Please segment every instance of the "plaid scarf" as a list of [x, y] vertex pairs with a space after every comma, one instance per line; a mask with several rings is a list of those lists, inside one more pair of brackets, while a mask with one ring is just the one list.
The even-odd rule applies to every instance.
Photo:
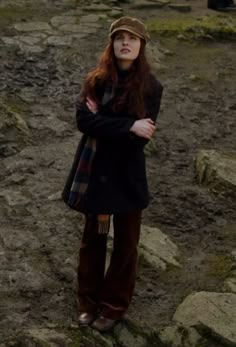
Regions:
[[[84, 144], [82, 140], [80, 145], [83, 146], [81, 154], [74, 178], [71, 187], [68, 201], [68, 205], [75, 208], [79, 206], [81, 199], [87, 191], [88, 186], [92, 168], [92, 163], [96, 152], [97, 144], [96, 139], [88, 136]], [[98, 227], [98, 233], [102, 234], [106, 234], [109, 232], [110, 222], [110, 215], [101, 214], [97, 215]]]
[[[72, 185], [71, 185], [68, 203], [69, 206], [73, 206], [75, 208], [79, 206], [81, 199], [87, 191], [88, 186], [92, 168], [92, 163], [96, 152], [97, 146], [97, 139], [88, 136], [85, 142], [83, 138], [80, 143], [81, 149], [81, 154]], [[110, 224], [110, 214], [97, 214], [98, 228], [98, 234], [106, 234], [109, 232]], [[110, 86], [105, 88], [105, 89], [102, 101], [102, 105], [104, 105], [113, 98], [114, 94], [115, 86]]]

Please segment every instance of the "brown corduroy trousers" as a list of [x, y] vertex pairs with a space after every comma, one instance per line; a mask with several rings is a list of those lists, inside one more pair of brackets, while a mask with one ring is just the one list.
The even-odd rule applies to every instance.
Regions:
[[113, 319], [121, 319], [130, 304], [135, 284], [137, 259], [137, 250], [140, 234], [141, 217], [142, 211], [140, 210], [135, 212], [124, 214], [117, 214], [113, 216], [114, 236], [112, 253], [109, 267], [105, 274], [105, 265], [107, 246], [107, 234], [98, 234], [98, 225], [96, 217], [92, 217], [86, 216], [84, 232], [82, 238], [79, 255], [78, 278], [78, 290], [79, 312], [95, 312], [99, 309], [103, 316]]

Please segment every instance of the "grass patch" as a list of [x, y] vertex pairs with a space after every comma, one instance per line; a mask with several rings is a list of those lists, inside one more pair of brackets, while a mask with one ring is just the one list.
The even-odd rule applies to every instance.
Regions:
[[52, 16], [55, 16], [62, 12], [61, 11], [61, 10], [54, 8], [49, 8], [41, 6], [30, 5], [20, 6], [14, 6], [10, 5], [5, 7], [0, 7], [0, 28], [4, 28], [15, 23], [22, 21], [44, 21], [48, 22]]
[[28, 107], [26, 103], [15, 96], [3, 96], [5, 97], [0, 97], [0, 108], [4, 108], [6, 111], [6, 109], [12, 112], [21, 114], [24, 113], [28, 111]]
[[223, 279], [224, 279], [229, 275], [231, 270], [232, 270], [233, 264], [233, 258], [227, 255], [210, 255], [206, 260], [207, 269], [207, 273], [208, 275]]
[[236, 39], [236, 17], [222, 15], [216, 16], [207, 16], [199, 18], [176, 18], [167, 20], [165, 19], [159, 19], [156, 21], [149, 21], [146, 23], [149, 31], [154, 34], [165, 36], [173, 36], [181, 34], [189, 38], [197, 38], [195, 37], [203, 38], [209, 36], [217, 38], [226, 39]]

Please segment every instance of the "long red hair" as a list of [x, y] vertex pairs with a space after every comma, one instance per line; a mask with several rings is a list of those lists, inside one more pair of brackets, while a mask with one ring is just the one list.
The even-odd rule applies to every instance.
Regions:
[[[130, 114], [134, 115], [139, 118], [143, 118], [145, 115], [145, 109], [144, 100], [145, 94], [149, 92], [150, 86], [149, 80], [150, 76], [150, 67], [145, 55], [145, 43], [142, 39], [141, 42], [140, 51], [138, 56], [133, 63], [128, 77], [121, 81], [118, 85], [119, 90], [118, 97], [114, 97], [113, 107], [113, 111], [118, 112], [124, 109]], [[96, 90], [98, 83], [102, 86], [111, 86], [118, 83], [118, 73], [116, 59], [113, 47], [113, 38], [112, 38], [100, 57], [97, 66], [89, 72], [85, 79], [81, 94], [81, 101], [85, 102], [87, 96], [89, 96], [100, 105], [102, 100], [98, 100]]]

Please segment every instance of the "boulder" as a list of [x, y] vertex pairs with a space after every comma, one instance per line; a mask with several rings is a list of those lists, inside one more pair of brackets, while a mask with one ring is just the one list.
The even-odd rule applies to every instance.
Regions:
[[178, 260], [179, 254], [177, 246], [170, 240], [168, 236], [155, 227], [150, 227], [142, 224], [141, 229], [141, 235], [139, 245], [139, 254], [151, 265], [157, 268], [161, 268], [161, 269], [165, 270], [168, 265], [180, 266]]
[[236, 346], [236, 294], [228, 293], [198, 292], [188, 296], [178, 308], [173, 318], [176, 322], [186, 327], [195, 327], [199, 333], [204, 336], [205, 335], [210, 336], [220, 341], [227, 346]]
[[[155, 268], [165, 270], [168, 265], [173, 265], [179, 267], [181, 266], [178, 261], [179, 253], [177, 246], [170, 240], [168, 236], [161, 232], [158, 228], [154, 227], [150, 227], [145, 225], [141, 225], [141, 232], [139, 244], [139, 256]], [[111, 253], [113, 246], [113, 223], [111, 223], [108, 245], [109, 254]], [[108, 267], [109, 263], [110, 255], [107, 258], [106, 266]]]
[[206, 184], [212, 190], [232, 195], [236, 194], [236, 154], [221, 154], [213, 150], [202, 150], [196, 155], [195, 164], [195, 168], [198, 181], [202, 184]]

